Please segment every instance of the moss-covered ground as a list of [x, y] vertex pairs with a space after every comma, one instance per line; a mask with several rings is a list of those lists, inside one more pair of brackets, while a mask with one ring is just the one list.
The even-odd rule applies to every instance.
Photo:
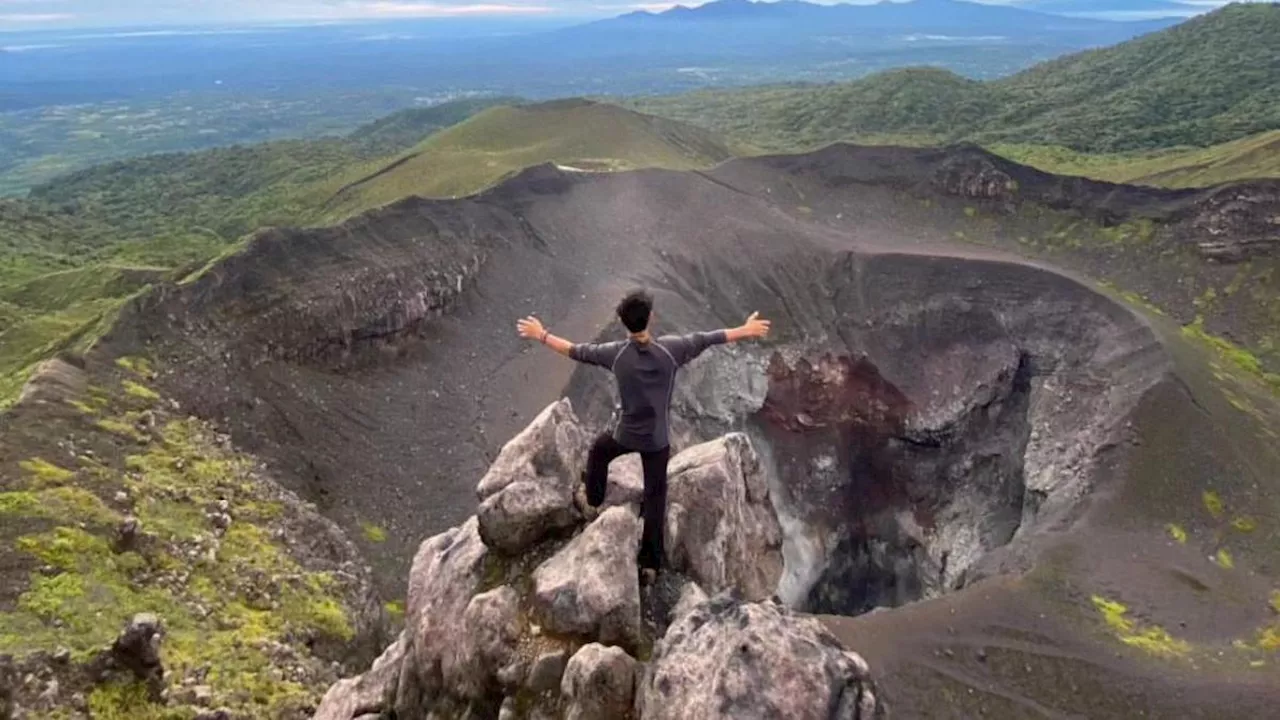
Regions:
[[[349, 641], [354, 633], [351, 616], [328, 573], [306, 571], [284, 546], [275, 524], [286, 508], [257, 476], [251, 461], [233, 451], [202, 423], [167, 412], [167, 402], [147, 383], [152, 371], [143, 360], [120, 361], [121, 380], [116, 387], [95, 388], [67, 402], [79, 449], [26, 457], [6, 468], [0, 494], [0, 539], [9, 545], [0, 555], [30, 568], [25, 584], [7, 591], [12, 603], [0, 602], [0, 655], [24, 656], [70, 650], [72, 665], [84, 665], [110, 644], [132, 615], [143, 612], [158, 614], [166, 628], [161, 650], [170, 700], [167, 705], [152, 704], [137, 684], [117, 682], [92, 689], [86, 701], [94, 718], [174, 718], [194, 716], [195, 706], [184, 705], [184, 684], [208, 687], [207, 704], [253, 718], [303, 716], [333, 679], [329, 663], [311, 655], [308, 644], [319, 639]], [[105, 434], [120, 452], [94, 452], [91, 448]], [[128, 539], [119, 531], [127, 518], [137, 520], [138, 532]], [[44, 709], [51, 716], [71, 710], [57, 705]]]

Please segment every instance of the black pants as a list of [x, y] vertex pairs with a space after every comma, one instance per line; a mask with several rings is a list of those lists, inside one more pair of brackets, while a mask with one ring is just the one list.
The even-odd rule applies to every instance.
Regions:
[[593, 507], [598, 507], [604, 500], [606, 494], [609, 464], [620, 456], [638, 451], [642, 460], [644, 483], [642, 506], [643, 531], [639, 555], [639, 564], [642, 569], [659, 569], [663, 563], [667, 483], [667, 470], [670, 453], [670, 447], [648, 452], [634, 450], [619, 443], [610, 434], [602, 434], [595, 441], [589, 451], [585, 476], [587, 502]]

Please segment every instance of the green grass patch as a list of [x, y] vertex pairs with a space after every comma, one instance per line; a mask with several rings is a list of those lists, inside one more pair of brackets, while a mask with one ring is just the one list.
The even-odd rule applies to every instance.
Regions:
[[142, 384], [131, 380], [125, 379], [122, 383], [123, 388], [128, 395], [150, 402], [154, 402], [160, 400], [160, 395], [153, 390]]
[[361, 523], [362, 533], [367, 540], [376, 543], [386, 542], [387, 536], [386, 530], [379, 525], [365, 521]]
[[129, 418], [111, 417], [99, 419], [95, 423], [96, 427], [115, 435], [142, 443], [148, 441], [148, 436], [137, 428], [136, 424]]
[[114, 361], [117, 366], [144, 377], [148, 377], [152, 375], [153, 371], [150, 362], [147, 358], [138, 356], [121, 356]]
[[74, 472], [51, 463], [40, 457], [36, 457], [19, 462], [19, 466], [31, 476], [33, 483], [38, 486], [63, 484], [75, 477]]
[[35, 491], [13, 491], [0, 493], [0, 517], [21, 518], [42, 518], [61, 522], [88, 523], [99, 525], [113, 525], [121, 519], [118, 513], [112, 510], [95, 494], [79, 487], [59, 486]]
[[1205, 330], [1202, 317], [1197, 316], [1193, 322], [1182, 327], [1182, 336], [1209, 347], [1221, 357], [1242, 371], [1261, 380], [1274, 391], [1280, 392], [1280, 374], [1266, 372], [1262, 363], [1253, 353]]
[[87, 700], [90, 713], [94, 720], [190, 720], [198, 714], [196, 710], [189, 708], [173, 708], [150, 702], [145, 686], [137, 682], [121, 682], [117, 681], [95, 687]]
[[384, 603], [384, 609], [392, 621], [397, 624], [402, 623], [405, 615], [405, 606], [403, 601], [399, 600], [392, 600]]
[[1122, 603], [1095, 595], [1092, 600], [1096, 608], [1100, 612], [1107, 627], [1125, 644], [1153, 655], [1168, 658], [1183, 658], [1190, 652], [1191, 647], [1186, 641], [1173, 637], [1164, 629], [1156, 625], [1143, 625], [1127, 616], [1128, 608]]

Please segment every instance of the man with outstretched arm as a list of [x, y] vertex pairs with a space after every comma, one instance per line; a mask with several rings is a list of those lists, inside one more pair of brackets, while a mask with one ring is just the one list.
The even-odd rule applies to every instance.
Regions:
[[766, 337], [771, 325], [754, 312], [741, 327], [654, 338], [651, 334], [653, 299], [647, 291], [636, 290], [623, 297], [615, 311], [630, 335], [626, 340], [602, 343], [575, 343], [549, 333], [535, 316], [517, 321], [519, 335], [538, 341], [574, 361], [606, 368], [615, 376], [621, 404], [613, 431], [601, 434], [590, 448], [584, 478], [587, 503], [595, 509], [604, 501], [609, 464], [618, 457], [634, 452], [641, 455], [644, 479], [642, 508], [643, 526], [639, 563], [645, 583], [652, 583], [663, 561], [668, 463], [670, 455], [668, 419], [677, 371], [712, 345]]

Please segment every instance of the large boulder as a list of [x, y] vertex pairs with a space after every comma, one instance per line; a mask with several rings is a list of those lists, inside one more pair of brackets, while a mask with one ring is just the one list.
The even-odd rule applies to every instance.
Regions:
[[878, 715], [878, 705], [865, 660], [846, 650], [814, 618], [803, 618], [774, 603], [744, 603], [724, 592], [677, 619], [655, 647], [653, 656], [637, 690], [637, 707], [641, 720], [748, 720], [774, 718], [801, 720], [868, 720]]
[[416, 555], [410, 573], [405, 632], [408, 639], [404, 667], [399, 680], [395, 705], [398, 718], [411, 720], [422, 717], [434, 700], [458, 687], [468, 674], [464, 654], [469, 643], [464, 616], [481, 583], [487, 550], [479, 535], [477, 519], [473, 517], [461, 526], [432, 537], [423, 543]]
[[561, 681], [560, 690], [567, 703], [566, 720], [589, 720], [624, 717], [633, 705], [634, 689], [639, 663], [620, 648], [596, 643], [585, 644], [570, 660]]
[[341, 679], [328, 689], [312, 720], [346, 720], [380, 712], [393, 700], [400, 675], [406, 648], [406, 638], [403, 634], [375, 661], [369, 671], [357, 677]]
[[594, 637], [605, 643], [634, 646], [640, 638], [640, 608], [637, 557], [642, 525], [630, 508], [614, 507], [606, 510], [579, 535], [534, 571], [534, 608], [549, 630], [563, 634]]
[[488, 547], [507, 553], [517, 553], [533, 545], [548, 535], [572, 526], [579, 518], [573, 504], [573, 494], [584, 467], [588, 438], [567, 400], [562, 400], [548, 406], [520, 433], [505, 445], [477, 487], [480, 506], [477, 512], [480, 536]]
[[774, 595], [783, 571], [782, 530], [770, 498], [768, 483], [759, 458], [747, 437], [741, 433], [732, 433], [718, 439], [691, 447], [674, 457], [669, 467], [666, 553], [673, 567], [687, 574], [712, 595], [732, 589], [746, 600], [762, 600]]

